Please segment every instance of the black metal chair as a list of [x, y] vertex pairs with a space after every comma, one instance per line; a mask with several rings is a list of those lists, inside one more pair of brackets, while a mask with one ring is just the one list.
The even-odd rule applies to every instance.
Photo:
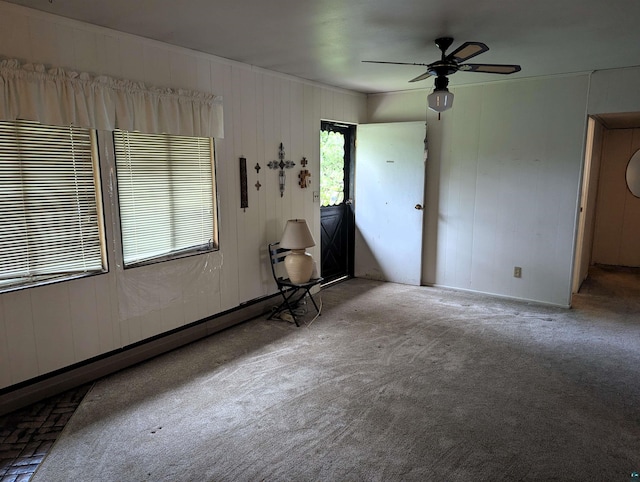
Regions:
[[285, 310], [289, 312], [296, 326], [300, 326], [296, 317], [294, 310], [303, 298], [308, 295], [318, 315], [320, 315], [320, 310], [309, 289], [323, 282], [323, 278], [314, 278], [305, 283], [293, 283], [287, 278], [278, 275], [278, 265], [283, 262], [285, 258], [290, 252], [290, 249], [279, 248], [279, 242], [268, 244], [272, 274], [283, 300], [279, 306], [273, 310], [268, 319], [271, 319]]

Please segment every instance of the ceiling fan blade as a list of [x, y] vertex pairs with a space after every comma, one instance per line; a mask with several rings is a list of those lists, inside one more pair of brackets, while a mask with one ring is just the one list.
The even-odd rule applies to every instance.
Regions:
[[430, 64], [420, 63], [414, 63], [402, 62], [382, 61], [372, 61], [364, 60], [360, 62], [369, 63], [387, 64], [404, 65], [424, 66], [428, 66]]
[[486, 44], [479, 42], [466, 42], [449, 54], [447, 57], [448, 60], [453, 59], [458, 62], [462, 62], [467, 60], [489, 50], [488, 46]]
[[415, 82], [423, 80], [428, 78], [432, 75], [428, 72], [426, 72], [413, 79], [409, 80], [409, 82]]
[[488, 73], [499, 74], [510, 74], [518, 72], [522, 69], [519, 65], [503, 64], [464, 64], [459, 66], [459, 71], [474, 72]]

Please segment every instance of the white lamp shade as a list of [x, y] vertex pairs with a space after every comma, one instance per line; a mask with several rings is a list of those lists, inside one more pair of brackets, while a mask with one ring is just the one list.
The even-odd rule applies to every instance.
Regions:
[[446, 90], [435, 90], [430, 94], [428, 96], [428, 107], [432, 110], [438, 112], [442, 112], [447, 110], [451, 108], [453, 103], [454, 97], [453, 93], [452, 93], [445, 89]]
[[315, 242], [311, 233], [307, 225], [306, 220], [302, 219], [292, 219], [287, 221], [280, 243], [280, 248], [291, 249], [306, 249], [304, 248], [315, 246]]

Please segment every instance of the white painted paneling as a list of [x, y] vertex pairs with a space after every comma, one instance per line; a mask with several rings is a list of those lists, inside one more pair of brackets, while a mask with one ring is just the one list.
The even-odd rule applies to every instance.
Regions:
[[58, 283], [35, 288], [31, 294], [31, 298], [35, 339], [39, 372], [43, 373], [65, 367], [77, 361], [75, 357], [74, 335], [70, 309], [69, 283]]
[[3, 304], [3, 300], [0, 296], [0, 368], [0, 386], [7, 386], [11, 384], [11, 377], [12, 373], [11, 368], [11, 361], [9, 349], [9, 340], [6, 328]]
[[25, 59], [29, 59], [31, 52], [31, 43], [29, 37], [29, 19], [27, 15], [19, 13], [19, 10], [13, 9], [7, 9], [7, 12], [3, 11], [0, 17], [0, 45], [2, 49], [3, 56], [12, 58]]
[[97, 276], [93, 277], [95, 289], [95, 308], [97, 324], [97, 332], [92, 333], [92, 336], [97, 337], [99, 345], [98, 349], [99, 353], [105, 353], [114, 350], [123, 346], [121, 341], [120, 328], [118, 321], [115, 291], [115, 284], [112, 276]]
[[3, 314], [8, 343], [9, 363], [11, 382], [15, 383], [39, 375], [36, 343], [30, 292], [29, 290], [20, 290], [3, 295]]
[[[259, 265], [259, 273], [252, 273], [260, 285], [260, 294], [270, 293], [272, 289], [270, 283], [271, 277], [269, 265], [267, 261], [267, 250], [266, 245], [273, 240], [269, 235], [269, 215], [264, 188], [266, 172], [270, 170], [266, 168], [265, 139], [268, 135], [265, 121], [269, 113], [264, 102], [264, 89], [265, 73], [257, 72], [254, 77], [256, 120], [256, 125], [262, 127], [256, 128], [255, 147], [255, 158], [247, 159], [247, 169], [249, 200], [249, 205], [255, 210], [260, 221], [256, 227], [257, 231], [256, 235], [260, 240], [258, 247]], [[256, 165], [260, 165], [260, 169], [256, 169]], [[260, 184], [258, 190], [256, 183]]]
[[[453, 109], [442, 114], [442, 120], [429, 113], [429, 147], [427, 204], [423, 280], [429, 283], [551, 303], [565, 306], [569, 304], [574, 240], [578, 205], [578, 190], [585, 133], [588, 74], [542, 79], [503, 81], [474, 86], [463, 86], [452, 89], [456, 96]], [[370, 121], [424, 119], [424, 97], [417, 92], [373, 96], [369, 107]], [[522, 266], [522, 279], [513, 278], [513, 266]]]
[[160, 329], [155, 331], [158, 333], [163, 333], [183, 326], [185, 322], [182, 300], [177, 300], [177, 301], [165, 307], [160, 310]]
[[95, 33], [82, 29], [73, 29], [73, 37], [75, 61], [73, 64], [74, 69], [89, 72], [99, 72], [98, 55], [96, 37]]
[[115, 33], [111, 35], [101, 32], [100, 34], [96, 34], [97, 39], [97, 43], [100, 48], [99, 52], [100, 62], [100, 72], [106, 74], [119, 78], [123, 78], [122, 69], [122, 64], [120, 60], [120, 46], [119, 39]]
[[306, 169], [311, 173], [310, 186], [302, 190], [304, 206], [304, 212], [302, 216], [306, 219], [316, 243], [316, 247], [306, 250], [312, 255], [318, 267], [320, 264], [320, 245], [321, 241], [320, 224], [320, 214], [319, 203], [313, 203], [313, 191], [319, 192], [319, 165], [320, 145], [319, 141], [320, 135], [320, 106], [317, 100], [319, 96], [314, 95], [316, 90], [312, 86], [304, 85], [303, 87], [302, 100], [304, 108], [303, 144], [302, 153], [307, 159], [308, 163], [306, 167], [299, 165], [300, 169]]
[[39, 18], [31, 18], [29, 21], [29, 38], [30, 42], [31, 58], [33, 62], [54, 65], [62, 65], [59, 59], [57, 45], [57, 29], [55, 24]]
[[[290, 80], [286, 79], [280, 79], [280, 123], [281, 127], [280, 132], [280, 141], [284, 144], [286, 155], [285, 159], [291, 160], [292, 150], [292, 144], [291, 140], [292, 134], [292, 128], [291, 124], [293, 121], [291, 105], [291, 89]], [[293, 204], [292, 173], [293, 169], [285, 170], [286, 176], [286, 189], [283, 197], [280, 198], [281, 206], [281, 218], [284, 224], [289, 219], [293, 218]]]
[[149, 315], [140, 316], [134, 316], [121, 321], [121, 330], [123, 346], [127, 346], [142, 340], [144, 338], [142, 333], [143, 333], [142, 327]]
[[[278, 141], [279, 135], [278, 123], [276, 122], [275, 81], [274, 77], [263, 75], [261, 85], [263, 109], [263, 128], [262, 145], [259, 146], [262, 160], [260, 164], [261, 168], [257, 177], [261, 187], [259, 191], [261, 202], [265, 207], [265, 223], [264, 228], [267, 242], [274, 242], [280, 239], [282, 226], [276, 211], [277, 195], [277, 176], [275, 171], [267, 167], [267, 163], [277, 158], [277, 151], [274, 151], [274, 147]], [[270, 271], [266, 280], [269, 284]]]
[[72, 334], [73, 338], [73, 352], [76, 361], [84, 360], [101, 354], [100, 345], [100, 328], [98, 320], [95, 280], [99, 277], [91, 277], [86, 279], [73, 280], [66, 284], [68, 289], [69, 297], [69, 308]]
[[170, 85], [178, 85], [182, 86], [186, 89], [195, 90], [197, 87], [197, 62], [194, 56], [188, 55], [181, 51], [170, 51], [170, 67], [171, 71], [170, 78]]
[[220, 201], [219, 210], [220, 232], [220, 249], [223, 256], [223, 263], [220, 271], [221, 287], [221, 301], [223, 309], [229, 309], [239, 304], [238, 273], [238, 267], [233, 264], [238, 259], [237, 232], [237, 190], [234, 177], [237, 166], [231, 164], [234, 154], [234, 136], [240, 134], [235, 132], [234, 125], [234, 104], [228, 100], [233, 99], [233, 69], [228, 65], [219, 65], [212, 62], [212, 81], [225, 100], [225, 113], [224, 117], [225, 139], [216, 140], [217, 168], [217, 180], [218, 194]]
[[[0, 348], [0, 361], [7, 359], [9, 368], [0, 379], [1, 388], [128, 345], [238, 306], [243, 301], [275, 292], [266, 255], [266, 243], [280, 238], [285, 221], [291, 217], [305, 217], [318, 241], [320, 229], [319, 205], [313, 203], [313, 190], [319, 190], [319, 119], [325, 118], [354, 123], [363, 122], [366, 111], [366, 96], [316, 84], [188, 50], [34, 11], [0, 2], [0, 56], [145, 82], [151, 85], [200, 90], [223, 96], [225, 139], [216, 140], [216, 156], [220, 230], [220, 252], [207, 256], [208, 268], [198, 273], [198, 283], [184, 271], [192, 258], [124, 271], [117, 261], [118, 233], [110, 192], [108, 174], [113, 168], [113, 155], [102, 155], [104, 199], [110, 260], [110, 273], [79, 280], [1, 294], [0, 336], [6, 332], [7, 343]], [[286, 196], [279, 198], [277, 171], [267, 169], [266, 163], [277, 158], [280, 141], [284, 143], [288, 159], [296, 161], [296, 168], [287, 170]], [[241, 154], [247, 157], [250, 205], [245, 214], [239, 207], [240, 195], [238, 159]], [[301, 156], [307, 157], [314, 187], [302, 191], [297, 182]], [[143, 269], [143, 285], [131, 283], [132, 272]], [[163, 288], [150, 298], [153, 282]], [[257, 161], [262, 166], [259, 173], [254, 168]], [[259, 191], [254, 187], [257, 180], [262, 185]]]
[[[263, 294], [262, 284], [260, 278], [252, 267], [260, 266], [260, 255], [263, 243], [262, 224], [260, 216], [259, 201], [254, 184], [249, 182], [253, 177], [257, 153], [258, 108], [256, 95], [255, 76], [251, 71], [244, 69], [235, 69], [234, 74], [234, 87], [236, 91], [235, 98], [239, 98], [240, 102], [234, 104], [234, 123], [236, 127], [234, 131], [242, 135], [234, 135], [235, 154], [232, 164], [235, 164], [235, 185], [237, 194], [234, 201], [238, 222], [237, 240], [244, 240], [238, 244], [239, 274], [239, 285], [241, 302], [253, 299]], [[240, 188], [239, 159], [242, 155], [247, 158], [247, 184], [249, 207], [245, 209], [240, 208]]]
[[60, 62], [60, 66], [68, 70], [75, 68], [75, 54], [74, 33], [75, 29], [61, 24], [57, 24], [56, 45], [58, 52], [58, 61]]
[[164, 86], [171, 85], [172, 71], [171, 55], [167, 50], [158, 45], [149, 43], [143, 46], [144, 52], [144, 68], [145, 76], [143, 80], [151, 85], [160, 86]]
[[118, 37], [120, 69], [121, 76], [126, 79], [141, 81], [145, 81], [145, 69], [146, 65], [144, 53], [145, 43], [138, 41], [136, 38], [128, 36]]

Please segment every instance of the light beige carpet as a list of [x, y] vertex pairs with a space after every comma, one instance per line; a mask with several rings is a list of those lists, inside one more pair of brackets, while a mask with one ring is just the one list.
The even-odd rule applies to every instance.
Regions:
[[286, 322], [256, 319], [95, 383], [32, 480], [36, 482], [63, 481], [497, 481], [535, 480], [628, 481], [632, 471], [640, 469], [640, 292], [633, 292], [620, 309], [596, 292], [578, 297], [575, 309], [567, 310], [438, 289], [391, 284], [355, 279], [322, 291], [323, 313], [311, 326], [298, 328]]

